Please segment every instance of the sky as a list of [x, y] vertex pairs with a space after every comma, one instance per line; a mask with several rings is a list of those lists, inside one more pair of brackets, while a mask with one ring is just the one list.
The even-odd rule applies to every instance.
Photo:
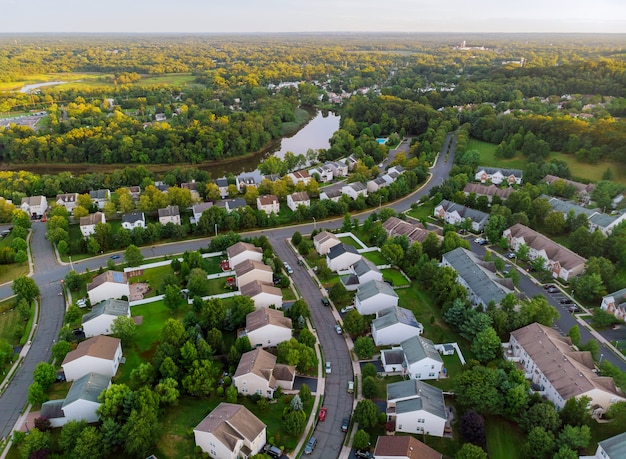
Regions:
[[600, 33], [626, 33], [626, 0], [378, 0], [121, 0], [0, 0], [0, 33], [65, 32], [206, 33], [304, 32], [409, 32]]

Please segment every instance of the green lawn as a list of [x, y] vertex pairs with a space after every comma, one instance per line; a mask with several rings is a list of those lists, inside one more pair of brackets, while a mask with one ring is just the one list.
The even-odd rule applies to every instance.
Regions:
[[526, 437], [520, 429], [518, 425], [500, 417], [487, 417], [485, 421], [488, 454], [490, 459], [516, 459], [520, 457], [521, 450], [520, 446], [526, 441]]
[[148, 283], [150, 287], [149, 292], [143, 296], [145, 297], [150, 297], [155, 296], [161, 287], [164, 278], [169, 274], [173, 274], [173, 271], [170, 265], [158, 267], [144, 270], [142, 275], [130, 279], [130, 283]]
[[296, 300], [296, 296], [292, 289], [290, 288], [283, 288], [281, 290], [283, 297], [283, 301], [289, 301]]
[[381, 270], [383, 275], [383, 279], [390, 282], [394, 286], [401, 286], [410, 285], [410, 283], [402, 274], [398, 269], [391, 268]]
[[353, 237], [349, 236], [344, 236], [339, 238], [339, 240], [343, 243], [347, 245], [351, 245], [357, 249], [361, 249], [362, 247], [356, 241]]
[[[28, 274], [29, 270], [29, 266], [27, 260], [26, 262], [5, 264], [0, 265], [0, 284], [13, 281], [13, 280], [21, 275]], [[7, 247], [11, 247], [13, 239], [13, 235], [12, 233], [4, 238], [0, 239], [0, 248]]]
[[307, 122], [311, 119], [311, 115], [305, 110], [299, 108], [294, 111], [295, 119], [293, 122], [286, 122], [282, 123], [280, 135], [282, 136], [289, 135], [297, 131]]
[[15, 308], [16, 304], [15, 299], [9, 299], [0, 303], [0, 339], [4, 339], [13, 345], [17, 345], [20, 341], [22, 335], [27, 321], [23, 320], [19, 312]]
[[386, 265], [390, 263], [384, 258], [380, 252], [381, 251], [371, 251], [373, 252], [368, 252], [362, 253], [362, 256], [376, 265], [376, 266], [381, 265]]
[[528, 160], [518, 152], [515, 157], [509, 159], [503, 158], [496, 158], [495, 155], [496, 146], [497, 145], [471, 138], [468, 145], [468, 150], [477, 150], [480, 154], [481, 161], [480, 166], [509, 168], [518, 169], [525, 169]]
[[209, 274], [215, 274], [220, 273], [223, 271], [220, 264], [221, 259], [226, 258], [222, 256], [215, 256], [217, 257], [212, 257], [204, 259], [204, 264], [203, 269]]
[[430, 200], [425, 202], [425, 203], [414, 209], [412, 209], [406, 212], [407, 215], [421, 221], [421, 220], [428, 219], [433, 216], [435, 204], [432, 200]]
[[624, 427], [626, 424], [626, 412], [623, 411], [615, 417], [611, 422], [603, 423], [592, 422], [591, 427], [591, 434], [592, 438], [589, 446], [584, 451], [584, 453], [591, 455], [595, 453], [598, 442], [614, 436], [624, 432]]
[[227, 277], [220, 278], [212, 279], [207, 280], [208, 286], [208, 295], [213, 295], [225, 293], [233, 291], [230, 289], [225, 287], [226, 283]]

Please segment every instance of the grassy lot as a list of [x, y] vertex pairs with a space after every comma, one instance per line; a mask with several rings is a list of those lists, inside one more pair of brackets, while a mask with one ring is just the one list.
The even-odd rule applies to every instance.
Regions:
[[300, 109], [296, 109], [294, 115], [295, 113], [295, 120], [292, 122], [288, 122], [282, 123], [280, 135], [283, 136], [292, 134], [299, 130], [302, 126], [312, 118], [310, 114], [306, 110]]
[[23, 333], [26, 323], [22, 318], [19, 312], [15, 309], [16, 303], [15, 299], [9, 299], [0, 303], [0, 339], [4, 339], [14, 346], [18, 344]]
[[283, 297], [283, 301], [289, 301], [296, 300], [296, 296], [292, 289], [290, 288], [283, 288], [281, 290]]
[[233, 290], [226, 288], [226, 284], [227, 276], [222, 278], [212, 279], [207, 280], [208, 286], [208, 295], [213, 295], [225, 293], [232, 291]]
[[339, 240], [343, 243], [347, 245], [351, 245], [357, 249], [361, 249], [362, 247], [356, 241], [353, 237], [349, 236], [344, 236], [339, 238]]
[[589, 446], [583, 452], [592, 456], [596, 450], [598, 442], [614, 436], [624, 432], [624, 427], [626, 424], [626, 413], [622, 412], [610, 422], [606, 423], [601, 423], [593, 422], [591, 426], [591, 434], [592, 438]]
[[[4, 264], [0, 265], [0, 284], [13, 281], [13, 280], [21, 275], [28, 274], [29, 270], [28, 262], [24, 262], [22, 263], [18, 263]], [[12, 233], [0, 240], [0, 248], [11, 247], [13, 239], [13, 235]]]
[[520, 457], [520, 446], [526, 441], [526, 437], [516, 424], [504, 419], [500, 417], [487, 417], [485, 421], [488, 454], [491, 459], [516, 459]]
[[386, 265], [390, 263], [384, 258], [380, 252], [381, 251], [373, 251], [371, 252], [366, 252], [362, 254], [362, 256], [376, 265], [376, 266], [381, 265]]
[[390, 282], [394, 286], [400, 286], [409, 285], [410, 283], [402, 274], [398, 269], [392, 268], [388, 268], [381, 271], [383, 275], [383, 279]]
[[375, 398], [381, 400], [386, 400], [387, 389], [387, 385], [405, 380], [402, 375], [387, 375], [383, 377], [376, 377], [375, 379], [377, 387], [377, 392], [378, 396]]
[[156, 75], [145, 75], [137, 82], [133, 85], [140, 86], [158, 84], [163, 84], [179, 86], [183, 86], [194, 83], [195, 78], [196, 77], [189, 73], [170, 73], [172, 74]]
[[[96, 81], [103, 78], [105, 74], [61, 73], [54, 73], [52, 74], [33, 74], [23, 80], [18, 81], [6, 82], [0, 83], [0, 91], [18, 90], [28, 84], [34, 84], [55, 81], [74, 82], [81, 80], [85, 82], [90, 81]], [[64, 87], [68, 85], [60, 85]], [[49, 86], [45, 88], [50, 88]]]
[[217, 257], [212, 257], [204, 259], [204, 264], [203, 269], [209, 274], [214, 274], [221, 273], [222, 269], [220, 265], [220, 260], [225, 257], [219, 256], [215, 256]]
[[441, 356], [444, 364], [444, 368], [445, 368], [447, 372], [448, 378], [442, 379], [435, 381], [428, 381], [428, 383], [445, 391], [449, 391], [453, 390], [454, 380], [455, 377], [461, 374], [462, 370], [462, 365], [459, 356], [455, 353], [456, 354], [447, 356], [443, 355]]
[[141, 276], [133, 277], [128, 281], [131, 283], [148, 283], [150, 287], [150, 291], [143, 297], [151, 297], [156, 295], [162, 284], [163, 279], [169, 274], [174, 274], [170, 265], [163, 266], [154, 268], [146, 269]]
[[419, 220], [428, 219], [433, 216], [435, 204], [431, 199], [415, 209], [412, 209], [406, 212], [407, 215], [414, 218]]

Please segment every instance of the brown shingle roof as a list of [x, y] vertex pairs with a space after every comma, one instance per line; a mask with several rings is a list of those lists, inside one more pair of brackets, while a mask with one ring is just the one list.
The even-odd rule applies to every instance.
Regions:
[[255, 440], [261, 432], [265, 429], [266, 425], [262, 422], [244, 406], [227, 403], [221, 403], [198, 424], [194, 430], [211, 433], [217, 437], [223, 444], [233, 450], [239, 440], [247, 440], [251, 442]]
[[309, 197], [307, 192], [303, 191], [299, 192], [296, 192], [292, 194], [291, 195], [292, 200], [295, 202], [304, 202], [309, 200]]
[[244, 242], [239, 242], [227, 248], [227, 257], [231, 258], [240, 254], [246, 251], [252, 251], [262, 253], [262, 249], [259, 248], [251, 244]]
[[278, 200], [277, 196], [273, 195], [264, 195], [257, 198], [259, 202], [262, 206], [269, 205], [271, 205], [278, 201]]
[[379, 436], [376, 445], [374, 453], [374, 457], [406, 457], [410, 459], [441, 459], [443, 455], [411, 436]]
[[126, 273], [123, 273], [109, 270], [101, 274], [96, 276], [87, 286], [87, 291], [90, 291], [106, 282], [111, 282], [120, 283], [124, 284], [127, 283], [127, 277]]
[[94, 213], [80, 218], [80, 226], [95, 225], [99, 223], [102, 223], [102, 218], [103, 214], [100, 212], [96, 212]]
[[513, 188], [509, 187], [504, 188], [500, 188], [493, 184], [488, 186], [483, 184], [475, 183], [469, 183], [465, 186], [464, 191], [466, 193], [474, 193], [478, 195], [493, 196], [497, 196], [503, 199], [508, 199], [511, 193], [515, 191]]
[[542, 180], [548, 184], [552, 184], [557, 181], [561, 180], [565, 182], [569, 186], [575, 187], [578, 193], [582, 192], [591, 193], [595, 188], [595, 184], [585, 184], [578, 182], [566, 179], [561, 178], [553, 175], [546, 175]]
[[76, 349], [68, 353], [62, 363], [64, 365], [85, 356], [90, 356], [110, 360], [114, 360], [116, 352], [121, 342], [119, 339], [103, 335], [99, 335], [79, 343]]
[[421, 223], [413, 224], [402, 220], [396, 217], [391, 217], [382, 225], [390, 237], [404, 235], [409, 239], [410, 243], [417, 242], [423, 242], [431, 231], [425, 229]]
[[278, 310], [267, 308], [262, 308], [250, 313], [246, 317], [246, 329], [248, 333], [269, 324], [289, 329], [292, 330], [292, 320], [284, 316], [283, 312]]
[[234, 376], [237, 377], [247, 374], [252, 373], [268, 381], [271, 381], [272, 373], [276, 363], [276, 357], [268, 352], [261, 349], [257, 348], [242, 355]]
[[235, 273], [238, 277], [243, 275], [255, 269], [259, 269], [259, 270], [272, 272], [271, 268], [263, 263], [255, 260], [247, 259], [235, 266]]
[[282, 291], [278, 288], [261, 282], [257, 280], [252, 282], [251, 282], [240, 288], [241, 295], [253, 298], [255, 296], [261, 293], [266, 293], [282, 297]]
[[334, 240], [339, 241], [338, 237], [334, 234], [327, 231], [323, 231], [314, 236], [314, 242], [319, 244], [324, 242], [329, 239], [333, 239]]

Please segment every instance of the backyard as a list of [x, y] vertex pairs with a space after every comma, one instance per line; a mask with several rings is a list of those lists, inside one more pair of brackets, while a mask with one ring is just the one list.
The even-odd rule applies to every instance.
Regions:
[[388, 268], [386, 269], [382, 269], [381, 271], [383, 275], [383, 279], [391, 284], [392, 286], [397, 287], [402, 286], [406, 286], [410, 285], [410, 281], [408, 281], [398, 269], [392, 268]]
[[26, 322], [16, 308], [16, 302], [14, 298], [0, 302], [0, 339], [3, 339], [13, 345], [18, 345], [23, 333]]
[[381, 251], [375, 250], [377, 251], [366, 252], [361, 254], [362, 256], [373, 263], [377, 266], [382, 265], [386, 265], [390, 263], [384, 258], [380, 252]]
[[[27, 260], [26, 262], [18, 263], [0, 264], [0, 284], [10, 282], [17, 277], [21, 275], [28, 274], [29, 270], [29, 265]], [[8, 235], [0, 240], [0, 249], [7, 247], [10, 248], [13, 240], [13, 234]]]
[[520, 446], [526, 441], [526, 437], [517, 424], [511, 422], [503, 418], [494, 416], [485, 419], [485, 426], [487, 441], [487, 450], [491, 459], [516, 459], [520, 457], [521, 450]]

